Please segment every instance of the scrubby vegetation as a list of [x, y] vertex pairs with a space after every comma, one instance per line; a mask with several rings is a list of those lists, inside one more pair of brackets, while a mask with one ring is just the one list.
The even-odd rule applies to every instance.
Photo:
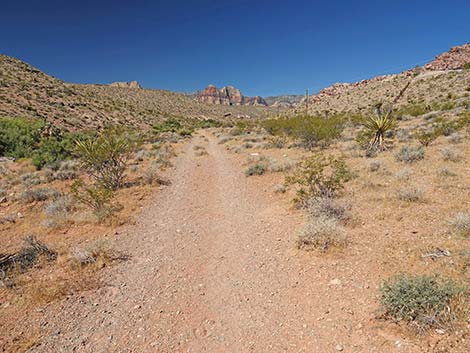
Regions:
[[429, 276], [412, 276], [402, 275], [383, 283], [381, 290], [381, 301], [387, 316], [398, 321], [402, 320], [412, 325], [417, 331], [421, 333], [430, 328], [446, 328], [453, 317], [454, 313], [450, 310], [451, 306], [451, 301], [458, 296], [461, 290], [452, 282]]

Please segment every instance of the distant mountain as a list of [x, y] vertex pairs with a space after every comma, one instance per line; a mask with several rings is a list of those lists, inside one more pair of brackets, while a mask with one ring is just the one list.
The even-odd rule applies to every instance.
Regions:
[[222, 105], [230, 105], [228, 106], [237, 105], [235, 106], [243, 105], [264, 106], [268, 105], [262, 97], [258, 96], [252, 97], [248, 97], [243, 95], [240, 90], [232, 86], [226, 86], [220, 89], [213, 85], [210, 85], [203, 90], [197, 93], [195, 98], [200, 102]]
[[272, 106], [291, 107], [292, 107], [299, 103], [305, 96], [303, 95], [280, 95], [278, 96], [272, 96], [266, 97], [264, 98], [268, 105]]
[[244, 105], [223, 106], [198, 102], [192, 96], [163, 90], [143, 89], [138, 82], [117, 82], [107, 85], [67, 83], [46, 74], [30, 65], [15, 58], [5, 55], [0, 55], [0, 117], [22, 117], [43, 119], [57, 126], [68, 130], [89, 129], [117, 123], [145, 128], [169, 116], [174, 116], [184, 119], [190, 118], [201, 119], [209, 118], [221, 119], [225, 116], [249, 118], [264, 118], [272, 113], [265, 105], [262, 100], [244, 98]]

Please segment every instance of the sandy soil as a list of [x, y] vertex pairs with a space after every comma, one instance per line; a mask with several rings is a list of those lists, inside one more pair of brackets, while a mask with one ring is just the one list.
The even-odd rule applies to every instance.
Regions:
[[[296, 250], [295, 244], [296, 234], [303, 221], [299, 212], [292, 210], [288, 201], [276, 195], [257, 177], [245, 178], [239, 157], [229, 153], [206, 131], [207, 141], [198, 136], [188, 144], [175, 162], [175, 173], [171, 178], [173, 183], [150, 201], [136, 224], [120, 230], [117, 237], [117, 247], [130, 255], [132, 259], [106, 271], [102, 280], [107, 284], [98, 290], [89, 291], [46, 307], [40, 323], [44, 334], [41, 345], [33, 348], [34, 352], [323, 352], [426, 352], [417, 343], [394, 330], [392, 325], [377, 319], [377, 287], [380, 282], [380, 250], [356, 244], [345, 254], [339, 253], [326, 255]], [[208, 156], [195, 157], [194, 144], [207, 148]]]

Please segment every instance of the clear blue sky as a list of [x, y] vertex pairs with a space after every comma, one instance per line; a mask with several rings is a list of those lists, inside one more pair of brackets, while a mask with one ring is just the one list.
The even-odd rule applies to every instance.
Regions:
[[211, 83], [221, 86], [231, 84], [241, 89], [246, 95], [274, 95], [284, 93], [302, 93], [308, 87], [312, 92], [336, 82], [350, 82], [381, 74], [400, 71], [425, 62], [452, 46], [470, 41], [470, 0], [407, 0], [320, 1], [212, 0], [123, 1], [119, 0], [72, 1], [62, 0], [2, 0], [0, 6], [0, 52], [17, 57], [52, 75], [69, 82], [92, 83], [138, 80], [145, 87], [190, 92], [200, 89]]

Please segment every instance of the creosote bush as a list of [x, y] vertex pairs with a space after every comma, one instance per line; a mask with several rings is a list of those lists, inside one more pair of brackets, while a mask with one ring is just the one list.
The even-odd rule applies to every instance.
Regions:
[[456, 285], [451, 282], [447, 282], [435, 277], [425, 276], [417, 276], [401, 275], [387, 281], [382, 286], [380, 292], [382, 305], [385, 310], [385, 315], [390, 318], [397, 321], [404, 321], [413, 326], [417, 331], [421, 333], [431, 328], [442, 328], [446, 326], [452, 318], [452, 312], [449, 311], [451, 300], [458, 295], [459, 290]]
[[316, 154], [302, 160], [292, 174], [286, 177], [286, 185], [297, 185], [297, 195], [295, 202], [301, 205], [312, 197], [335, 197], [343, 188], [345, 183], [351, 179], [351, 174], [346, 164], [343, 159], [330, 156], [328, 157], [322, 154]]
[[94, 181], [102, 186], [111, 190], [115, 190], [123, 186], [124, 174], [130, 154], [138, 144], [138, 140], [137, 136], [132, 134], [128, 131], [116, 127], [104, 129], [96, 139], [80, 140], [76, 140], [76, 153], [84, 168]]

